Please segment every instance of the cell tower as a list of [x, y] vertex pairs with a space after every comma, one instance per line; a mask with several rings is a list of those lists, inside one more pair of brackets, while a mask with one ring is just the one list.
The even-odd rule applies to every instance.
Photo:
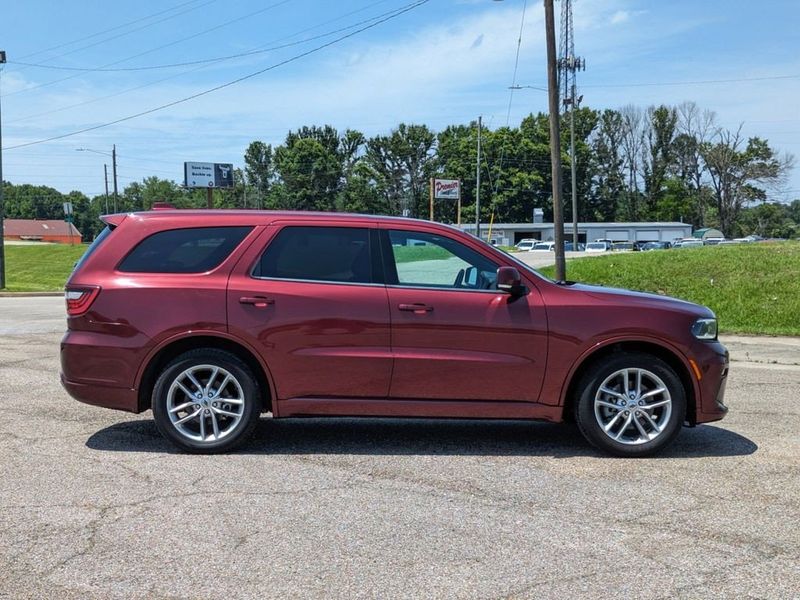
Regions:
[[572, 4], [572, 0], [561, 0], [562, 7], [561, 16], [559, 60], [558, 58], [559, 87], [565, 111], [569, 109], [570, 119], [570, 152], [572, 199], [573, 233], [573, 250], [578, 250], [578, 223], [576, 171], [574, 110], [579, 107], [583, 96], [577, 96], [576, 73], [580, 70], [585, 70], [585, 59], [575, 56]]

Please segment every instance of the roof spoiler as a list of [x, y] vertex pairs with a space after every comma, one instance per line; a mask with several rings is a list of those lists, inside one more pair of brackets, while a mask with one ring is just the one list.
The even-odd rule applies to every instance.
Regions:
[[99, 217], [101, 221], [113, 229], [119, 225], [128, 215], [124, 213], [116, 213], [118, 214], [103, 215]]

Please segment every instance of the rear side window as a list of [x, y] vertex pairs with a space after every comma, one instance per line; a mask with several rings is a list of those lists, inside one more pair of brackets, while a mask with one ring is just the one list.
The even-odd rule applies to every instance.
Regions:
[[252, 227], [205, 227], [170, 230], [156, 233], [142, 240], [123, 260], [117, 269], [122, 272], [157, 273], [201, 273], [214, 269], [226, 259], [252, 229]]
[[256, 277], [351, 283], [369, 283], [373, 281], [370, 249], [369, 230], [365, 228], [333, 227], [296, 227], [290, 226], [282, 229], [269, 244], [253, 272]]
[[86, 260], [96, 251], [106, 238], [110, 235], [113, 230], [111, 226], [106, 226], [95, 238], [94, 240], [81, 257], [74, 265], [73, 272], [77, 271]]

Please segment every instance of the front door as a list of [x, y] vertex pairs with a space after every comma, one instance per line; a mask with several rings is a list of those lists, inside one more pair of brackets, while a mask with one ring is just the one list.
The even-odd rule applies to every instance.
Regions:
[[542, 383], [547, 355], [546, 319], [542, 301], [534, 287], [526, 296], [514, 298], [495, 289], [497, 262], [459, 240], [436, 233], [394, 228], [381, 231], [392, 325], [392, 351], [395, 361], [389, 397], [397, 399], [475, 400], [537, 402]]

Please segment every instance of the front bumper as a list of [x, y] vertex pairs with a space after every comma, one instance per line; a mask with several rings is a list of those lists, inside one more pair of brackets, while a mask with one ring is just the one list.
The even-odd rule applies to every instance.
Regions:
[[696, 401], [695, 423], [705, 423], [721, 420], [728, 413], [728, 408], [724, 403], [724, 398], [730, 363], [728, 350], [720, 342], [703, 343], [699, 341], [694, 353], [696, 363], [700, 370], [702, 378], [698, 382], [700, 394]]

